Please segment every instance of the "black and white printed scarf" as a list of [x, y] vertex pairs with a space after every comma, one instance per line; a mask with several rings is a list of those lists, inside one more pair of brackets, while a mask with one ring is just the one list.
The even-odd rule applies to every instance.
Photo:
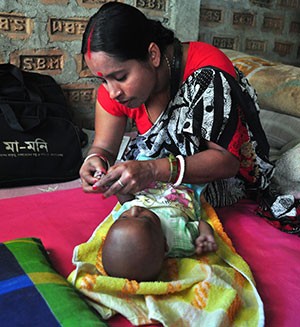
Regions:
[[[249, 189], [252, 193], [263, 194], [268, 188], [274, 169], [274, 165], [268, 161], [268, 153], [269, 147], [261, 127], [258, 116], [259, 108], [255, 91], [241, 72], [237, 70], [239, 82], [230, 80], [227, 73], [212, 67], [205, 67], [197, 70], [187, 78], [165, 110], [150, 129], [145, 134], [140, 134], [131, 142], [129, 150], [126, 155], [126, 160], [139, 159], [144, 157], [159, 158], [166, 157], [171, 153], [178, 155], [189, 156], [204, 150], [206, 141], [211, 141], [227, 148], [237, 127], [239, 108], [244, 106], [245, 122], [249, 133], [251, 145], [255, 154], [255, 159], [259, 175], [255, 185], [250, 185], [240, 176], [209, 183], [203, 193], [207, 200], [213, 207], [218, 207], [230, 205], [245, 197]], [[274, 201], [274, 209], [273, 214], [276, 218], [276, 212], [284, 211], [284, 207], [278, 208], [278, 203]], [[246, 96], [248, 103], [242, 105], [237, 98]], [[233, 89], [239, 94], [236, 98], [233, 94]], [[252, 106], [250, 111], [249, 104]]]

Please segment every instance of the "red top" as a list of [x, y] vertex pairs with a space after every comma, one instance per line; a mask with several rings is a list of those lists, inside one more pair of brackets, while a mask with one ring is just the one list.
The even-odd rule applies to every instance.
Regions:
[[[233, 65], [228, 57], [224, 53], [214, 46], [201, 42], [190, 42], [189, 45], [187, 60], [184, 72], [183, 81], [196, 70], [202, 67], [209, 66], [214, 66], [227, 72], [233, 76], [236, 76]], [[142, 134], [148, 131], [152, 127], [152, 123], [150, 122], [144, 105], [136, 108], [129, 108], [121, 104], [114, 100], [110, 99], [108, 92], [102, 84], [98, 90], [98, 101], [105, 110], [111, 114], [117, 116], [122, 116], [124, 115], [134, 120], [136, 124], [138, 131]]]

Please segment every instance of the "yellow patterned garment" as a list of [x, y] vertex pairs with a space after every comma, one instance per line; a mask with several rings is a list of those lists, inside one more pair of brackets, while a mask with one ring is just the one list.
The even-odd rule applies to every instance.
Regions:
[[[89, 241], [78, 246], [74, 249], [73, 262], [77, 267], [70, 275], [68, 279], [77, 289], [85, 295], [87, 300], [100, 314], [104, 319], [108, 319], [117, 313], [123, 314], [133, 325], [149, 324], [158, 322], [167, 327], [171, 327], [232, 326], [264, 326], [264, 315], [263, 304], [256, 288], [252, 274], [248, 265], [237, 253], [225, 232], [213, 208], [202, 199], [202, 218], [207, 221], [213, 226], [218, 247], [218, 252], [186, 258], [167, 258], [158, 282], [139, 282], [107, 276], [102, 266], [101, 253], [102, 244], [109, 228], [113, 222], [111, 214], [96, 229]], [[118, 210], [121, 204], [117, 204], [114, 210]]]

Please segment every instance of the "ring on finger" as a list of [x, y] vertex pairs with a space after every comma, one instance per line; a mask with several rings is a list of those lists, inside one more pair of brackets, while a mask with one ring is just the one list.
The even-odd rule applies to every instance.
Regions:
[[123, 188], [125, 186], [121, 181], [120, 179], [117, 181], [119, 185]]

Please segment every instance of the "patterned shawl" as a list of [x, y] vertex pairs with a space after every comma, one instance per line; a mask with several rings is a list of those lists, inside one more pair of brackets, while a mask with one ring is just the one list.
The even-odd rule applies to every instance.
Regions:
[[[224, 206], [235, 202], [245, 196], [246, 188], [252, 187], [263, 189], [267, 187], [273, 170], [273, 165], [268, 162], [268, 145], [261, 127], [258, 117], [259, 108], [256, 102], [256, 93], [239, 71], [240, 83], [236, 81], [228, 74], [212, 67], [206, 67], [197, 70], [186, 79], [166, 109], [160, 116], [152, 127], [145, 134], [138, 134], [131, 144], [125, 159], [139, 159], [145, 157], [160, 158], [166, 156], [170, 153], [186, 156], [192, 155], [206, 149], [205, 141], [212, 141], [227, 149], [237, 128], [239, 115], [242, 115], [243, 123], [247, 125], [248, 137], [248, 145], [254, 154], [251, 159], [255, 163], [254, 167], [256, 179], [254, 185], [250, 185], [248, 181], [241, 175], [228, 179], [210, 183], [205, 191], [206, 199], [214, 206]], [[246, 110], [251, 111], [251, 127], [246, 120], [250, 113]], [[238, 102], [244, 98], [249, 100], [246, 104]], [[236, 93], [243, 94], [238, 97], [231, 95]], [[260, 136], [260, 143], [254, 138]], [[240, 108], [245, 108], [241, 113]], [[253, 105], [249, 108], [249, 102]]]

